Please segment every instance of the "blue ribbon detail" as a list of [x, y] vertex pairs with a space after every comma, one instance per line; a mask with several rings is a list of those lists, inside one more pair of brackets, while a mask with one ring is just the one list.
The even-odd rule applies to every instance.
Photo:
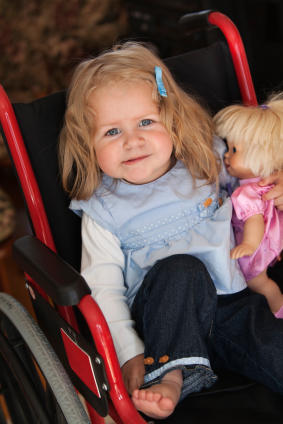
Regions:
[[161, 68], [156, 66], [155, 69], [156, 80], [158, 88], [159, 94], [164, 97], [167, 97], [167, 93], [165, 88], [163, 84], [162, 75], [162, 70]]

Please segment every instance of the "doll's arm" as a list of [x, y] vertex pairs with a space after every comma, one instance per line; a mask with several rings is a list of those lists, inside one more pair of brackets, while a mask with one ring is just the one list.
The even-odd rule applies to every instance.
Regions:
[[264, 235], [264, 220], [262, 214], [257, 214], [250, 217], [245, 221], [243, 234], [243, 238], [242, 243], [231, 250], [230, 255], [231, 259], [236, 259], [245, 256], [251, 256], [259, 246], [261, 242]]

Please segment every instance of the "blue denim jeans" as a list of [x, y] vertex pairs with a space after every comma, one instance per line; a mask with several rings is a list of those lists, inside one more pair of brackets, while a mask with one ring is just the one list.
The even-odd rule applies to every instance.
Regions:
[[187, 255], [174, 255], [156, 263], [146, 276], [135, 298], [132, 309], [132, 317], [136, 324], [136, 330], [145, 343], [146, 374], [143, 388], [159, 383], [166, 373], [178, 368], [182, 369], [184, 381], [180, 401], [189, 393], [200, 391], [202, 388], [211, 386], [217, 378], [212, 369], [216, 367], [225, 367], [238, 372], [278, 392], [283, 394], [283, 321], [274, 317], [264, 296], [252, 293], [248, 288], [235, 294], [217, 296], [215, 287], [203, 263], [197, 258]]
[[223, 367], [238, 372], [247, 377], [283, 395], [283, 319], [277, 319], [271, 311], [265, 297], [262, 295], [254, 293], [248, 288], [235, 294], [218, 296], [218, 303], [216, 312], [213, 321], [210, 339], [210, 356], [212, 367]]
[[166, 373], [178, 368], [182, 368], [184, 380], [181, 399], [189, 393], [198, 391], [213, 384], [217, 378], [211, 370], [207, 346], [213, 318], [217, 305], [216, 289], [203, 263], [196, 258], [188, 255], [175, 255], [157, 262], [147, 274], [135, 298], [132, 308], [132, 317], [136, 324], [136, 330], [145, 343], [145, 358], [149, 363], [145, 365], [146, 372], [144, 388], [159, 383]]

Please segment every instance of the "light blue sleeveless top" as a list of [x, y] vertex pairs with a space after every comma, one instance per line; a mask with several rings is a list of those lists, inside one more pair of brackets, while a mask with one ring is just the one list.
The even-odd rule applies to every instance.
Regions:
[[170, 171], [157, 180], [143, 185], [133, 185], [123, 181], [118, 181], [117, 186], [113, 185], [113, 179], [105, 175], [99, 188], [88, 201], [72, 201], [69, 207], [81, 216], [83, 211], [102, 227], [115, 235], [120, 241], [125, 260], [124, 278], [127, 291], [128, 305], [131, 306], [134, 298], [146, 274], [157, 261], [175, 254], [190, 254], [200, 259], [205, 265], [216, 287], [218, 294], [228, 294], [238, 292], [246, 287], [246, 283], [239, 267], [237, 260], [230, 260], [230, 251], [235, 245], [233, 231], [231, 226], [232, 204], [225, 190], [216, 191], [215, 185], [204, 185], [205, 180], [196, 180], [196, 188], [193, 187], [193, 178], [182, 162], [178, 161]]

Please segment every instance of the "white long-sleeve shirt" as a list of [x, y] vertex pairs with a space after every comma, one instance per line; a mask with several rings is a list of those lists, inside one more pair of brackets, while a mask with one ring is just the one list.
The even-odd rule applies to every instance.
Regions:
[[125, 265], [124, 255], [121, 249], [121, 244], [118, 238], [109, 231], [103, 228], [99, 225], [88, 215], [84, 213], [82, 219], [82, 253], [81, 274], [85, 279], [92, 291], [92, 295], [100, 307], [109, 326], [118, 358], [120, 366], [132, 358], [144, 352], [144, 343], [139, 337], [134, 328], [135, 323], [131, 318], [130, 310], [126, 302], [123, 270]]

